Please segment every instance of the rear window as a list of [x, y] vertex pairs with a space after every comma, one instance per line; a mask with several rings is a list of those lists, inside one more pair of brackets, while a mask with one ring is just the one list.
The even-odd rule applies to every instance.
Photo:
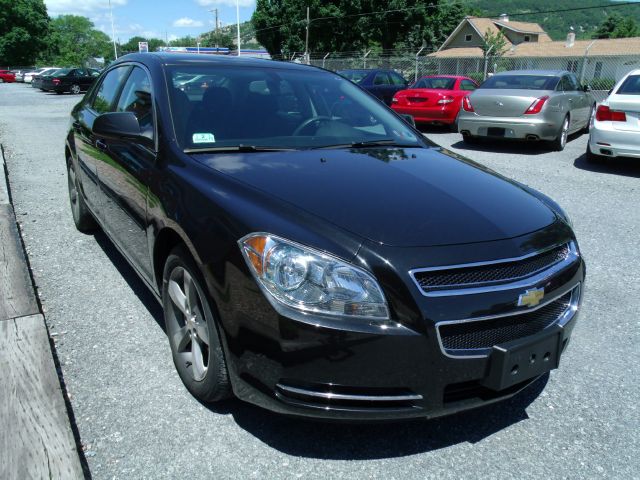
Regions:
[[53, 73], [53, 76], [57, 77], [66, 75], [72, 70], [70, 69], [59, 69]]
[[360, 82], [367, 76], [369, 72], [359, 71], [340, 71], [339, 74], [355, 83], [359, 83]]
[[617, 90], [616, 94], [627, 95], [640, 95], [640, 75], [632, 75], [627, 78]]
[[412, 88], [438, 89], [449, 90], [453, 89], [455, 83], [455, 79], [451, 78], [441, 77], [434, 77], [432, 78], [424, 78], [417, 82]]
[[496, 75], [487, 79], [479, 88], [486, 89], [514, 89], [537, 90], [554, 90], [558, 83], [559, 77], [536, 75]]

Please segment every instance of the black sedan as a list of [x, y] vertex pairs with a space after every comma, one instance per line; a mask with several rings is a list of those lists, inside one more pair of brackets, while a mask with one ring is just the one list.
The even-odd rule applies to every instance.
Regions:
[[[444, 415], [510, 397], [557, 366], [575, 325], [586, 270], [568, 217], [552, 199], [433, 144], [378, 101], [343, 77], [309, 66], [249, 59], [153, 53], [127, 55], [110, 66], [73, 111], [65, 150], [72, 215], [78, 230], [103, 229], [163, 306], [166, 330], [176, 369], [189, 391], [202, 401], [213, 402], [233, 395], [276, 412], [335, 419], [390, 419]], [[188, 75], [216, 76], [216, 84], [185, 95], [178, 80]]]
[[74, 94], [78, 94], [89, 89], [99, 75], [99, 71], [89, 68], [63, 68], [48, 76], [43, 77], [42, 82], [41, 89], [47, 91], [53, 91], [60, 94], [67, 92]]
[[352, 81], [378, 98], [390, 107], [392, 100], [396, 93], [407, 88], [409, 82], [397, 72], [393, 70], [373, 69], [354, 69], [350, 70], [343, 70], [336, 72]]

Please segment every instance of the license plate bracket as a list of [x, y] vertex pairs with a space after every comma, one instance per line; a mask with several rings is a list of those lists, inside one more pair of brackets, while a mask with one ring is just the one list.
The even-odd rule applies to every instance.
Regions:
[[487, 130], [487, 134], [488, 136], [497, 137], [503, 137], [505, 136], [506, 128], [490, 127]]
[[499, 391], [543, 374], [558, 367], [562, 350], [562, 327], [556, 325], [551, 327], [544, 333], [525, 343], [518, 341], [509, 342], [498, 346], [494, 346], [490, 357], [489, 374], [481, 383], [488, 388]]

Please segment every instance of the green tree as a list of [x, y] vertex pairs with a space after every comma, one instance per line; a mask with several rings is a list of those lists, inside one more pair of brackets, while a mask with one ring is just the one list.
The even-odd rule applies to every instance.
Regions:
[[235, 39], [227, 30], [219, 29], [217, 34], [215, 30], [202, 34], [200, 38], [201, 46], [208, 47], [224, 47], [232, 49], [234, 48], [234, 43]]
[[33, 65], [39, 53], [46, 45], [46, 38], [49, 26], [49, 17], [43, 0], [0, 0], [0, 63], [8, 65]]
[[623, 17], [616, 13], [614, 13], [607, 17], [600, 25], [592, 37], [597, 39], [616, 38], [625, 38], [639, 36], [640, 34], [640, 30], [635, 20], [631, 17]]
[[120, 47], [122, 54], [134, 52], [139, 52], [139, 42], [147, 42], [149, 51], [152, 52], [157, 51], [159, 47], [165, 46], [165, 41], [160, 39], [154, 38], [147, 38], [140, 36], [135, 36], [130, 38], [127, 42], [122, 44]]
[[505, 52], [507, 48], [507, 40], [503, 33], [499, 31], [494, 33], [489, 30], [487, 30], [484, 35], [484, 44], [481, 48], [484, 56], [498, 57], [502, 56]]
[[169, 42], [169, 45], [175, 47], [196, 47], [199, 40], [195, 37], [189, 36], [184, 36], [186, 37], [181, 37], [176, 39]]
[[50, 31], [47, 41], [47, 47], [40, 56], [40, 60], [46, 63], [62, 66], [80, 66], [85, 64], [89, 58], [103, 57], [108, 61], [113, 60], [114, 56], [111, 40], [104, 32], [95, 29], [93, 24], [87, 17], [71, 15], [62, 15], [51, 20]]

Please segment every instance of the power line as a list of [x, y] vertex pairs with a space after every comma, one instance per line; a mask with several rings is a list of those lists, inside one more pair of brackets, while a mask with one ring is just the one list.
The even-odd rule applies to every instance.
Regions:
[[[456, 5], [470, 5], [469, 2], [450, 2], [445, 4], [429, 5], [410, 7], [403, 9], [395, 9], [344, 15], [319, 17], [310, 19], [309, 23], [320, 21], [336, 19], [360, 17], [375, 15], [380, 14], [407, 12], [413, 10], [426, 8], [431, 9], [436, 9]], [[514, 13], [509, 14], [510, 17], [536, 15], [554, 13], [562, 13], [598, 9], [618, 8], [629, 6], [640, 5], [640, 2], [621, 2], [614, 4], [606, 4], [595, 6], [579, 7], [540, 11], [534, 11]], [[259, 32], [278, 28], [291, 25], [290, 22], [285, 24], [277, 25], [254, 30], [254, 32]], [[501, 14], [497, 13], [475, 18], [488, 19], [497, 17]], [[306, 24], [304, 19], [292, 23], [297, 24]]]

